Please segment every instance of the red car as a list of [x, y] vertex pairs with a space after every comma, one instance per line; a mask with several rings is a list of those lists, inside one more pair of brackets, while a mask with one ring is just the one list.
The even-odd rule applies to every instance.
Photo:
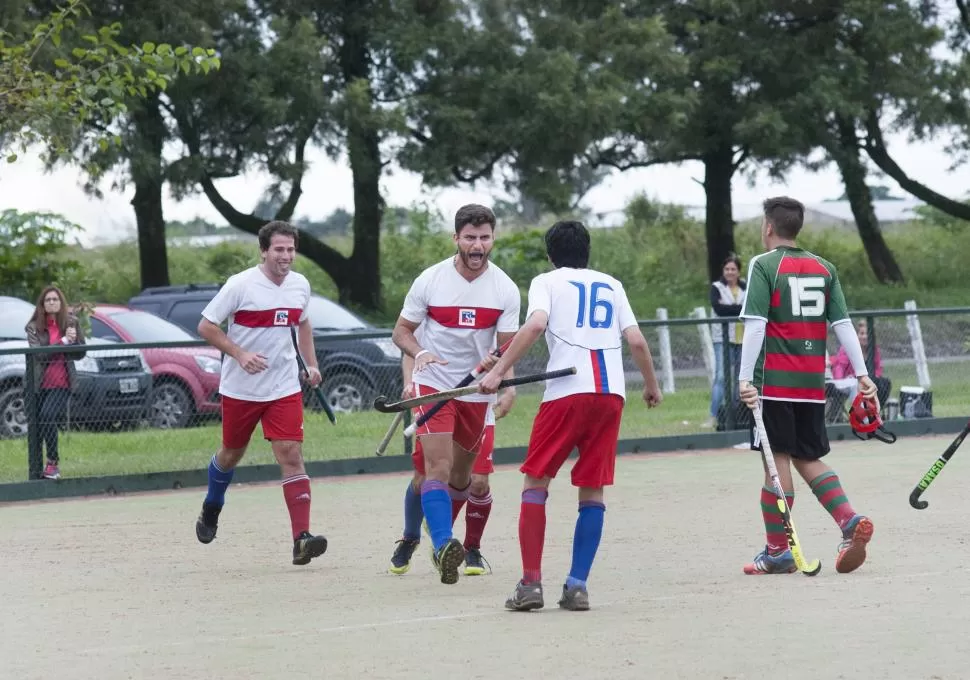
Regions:
[[[220, 398], [218, 392], [221, 370], [221, 353], [212, 347], [188, 347], [182, 348], [141, 349], [153, 375], [153, 394], [151, 400], [150, 421], [152, 426], [165, 429], [186, 427], [202, 417], [218, 416], [220, 409]], [[91, 336], [123, 343], [142, 343], [198, 340], [180, 327], [151, 313], [122, 306], [105, 304], [96, 306], [90, 316]]]

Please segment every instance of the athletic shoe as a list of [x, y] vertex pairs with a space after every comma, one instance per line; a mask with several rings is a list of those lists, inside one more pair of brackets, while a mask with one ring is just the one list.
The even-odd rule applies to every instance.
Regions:
[[202, 510], [197, 520], [196, 527], [196, 534], [199, 541], [204, 544], [210, 543], [216, 536], [219, 516], [222, 510], [222, 506], [207, 503], [203, 502]]
[[413, 555], [420, 542], [420, 539], [411, 539], [403, 538], [397, 541], [397, 546], [392, 556], [391, 565], [389, 569], [390, 573], [401, 575], [407, 573], [410, 568]]
[[839, 546], [839, 550], [835, 565], [837, 573], [849, 573], [859, 568], [864, 562], [867, 556], [866, 551], [867, 545], [871, 539], [874, 529], [872, 521], [867, 517], [860, 515], [855, 515], [846, 525], [843, 531], [843, 540]]
[[315, 536], [304, 530], [294, 542], [293, 553], [293, 565], [304, 565], [309, 564], [312, 559], [320, 556], [326, 552], [328, 545], [327, 539], [322, 536]]
[[461, 542], [454, 538], [452, 538], [442, 545], [440, 549], [434, 552], [432, 560], [435, 567], [439, 573], [442, 584], [456, 584], [459, 579], [458, 567], [464, 562], [464, 550]]
[[564, 584], [562, 596], [558, 602], [559, 607], [571, 611], [585, 611], [589, 610], [589, 600], [588, 593], [585, 587], [577, 586], [570, 588]]
[[482, 555], [478, 548], [470, 548], [465, 551], [464, 559], [465, 563], [464, 575], [468, 576], [483, 575], [486, 573], [486, 568], [491, 573], [491, 568], [488, 562]]
[[794, 559], [790, 550], [786, 550], [778, 555], [770, 555], [766, 546], [764, 551], [756, 555], [752, 563], [744, 566], [743, 570], [745, 574], [752, 575], [779, 574], [787, 574], [794, 573], [797, 569]]
[[44, 478], [52, 480], [56, 480], [60, 478], [59, 468], [57, 464], [52, 462], [48, 461], [45, 467], [43, 474]]
[[505, 607], [510, 610], [517, 611], [529, 611], [544, 608], [543, 590], [541, 583], [531, 583], [527, 584], [519, 580], [513, 592], [508, 598], [505, 603]]

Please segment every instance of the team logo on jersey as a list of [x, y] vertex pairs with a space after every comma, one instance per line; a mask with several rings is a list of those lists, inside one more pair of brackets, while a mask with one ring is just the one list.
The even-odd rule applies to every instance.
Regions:
[[275, 310], [274, 325], [279, 326], [285, 326], [289, 325], [288, 310], [285, 309]]
[[463, 326], [474, 327], [476, 322], [476, 309], [459, 309], [459, 326]]

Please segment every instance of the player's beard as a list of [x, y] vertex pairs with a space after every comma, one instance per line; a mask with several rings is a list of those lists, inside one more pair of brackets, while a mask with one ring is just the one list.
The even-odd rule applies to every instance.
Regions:
[[460, 249], [458, 251], [458, 255], [466, 269], [473, 271], [480, 271], [487, 265], [490, 255], [490, 251], [482, 251], [480, 258], [473, 258], [470, 252], [466, 253]]

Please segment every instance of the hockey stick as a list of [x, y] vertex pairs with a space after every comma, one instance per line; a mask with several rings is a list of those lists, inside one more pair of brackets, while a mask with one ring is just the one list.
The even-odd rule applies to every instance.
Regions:
[[[307, 366], [302, 356], [298, 345], [297, 334], [295, 325], [290, 325], [291, 337], [293, 345], [295, 349], [299, 370], [309, 378], [309, 374]], [[312, 387], [321, 406], [332, 424], [336, 424], [335, 416], [319, 385]]]
[[376, 455], [379, 457], [383, 455], [390, 441], [398, 427], [403, 420], [406, 411], [401, 411], [396, 414], [383, 438], [376, 449]]
[[928, 507], [928, 502], [920, 499], [921, 494], [925, 491], [935, 478], [942, 470], [970, 432], [970, 420], [962, 430], [924, 476], [910, 494], [909, 501], [911, 506], [915, 509], [924, 509]]
[[[428, 394], [401, 401], [389, 403], [384, 395], [378, 396], [374, 402], [374, 409], [384, 413], [393, 413], [409, 409], [427, 403], [457, 398], [478, 392], [479, 388], [476, 384], [465, 387]], [[569, 368], [543, 373], [521, 376], [504, 380], [499, 383], [499, 389], [511, 386], [534, 383], [576, 374], [576, 367]]]
[[[419, 427], [423, 425], [431, 418], [445, 405], [446, 401], [440, 401], [425, 412], [413, 423], [408, 426], [404, 431], [404, 436], [410, 438], [416, 431]], [[455, 389], [461, 388], [469, 385], [486, 372], [481, 362], [472, 372], [465, 376], [455, 387]], [[513, 339], [509, 339], [506, 343], [491, 353], [496, 357], [500, 357], [507, 350]]]
[[762, 449], [763, 455], [776, 496], [777, 507], [781, 513], [789, 545], [797, 567], [801, 572], [808, 576], [815, 576], [821, 571], [821, 560], [815, 559], [809, 565], [804, 556], [794, 526], [789, 505], [780, 481], [774, 459], [767, 436], [760, 405], [753, 412], [754, 418]]

